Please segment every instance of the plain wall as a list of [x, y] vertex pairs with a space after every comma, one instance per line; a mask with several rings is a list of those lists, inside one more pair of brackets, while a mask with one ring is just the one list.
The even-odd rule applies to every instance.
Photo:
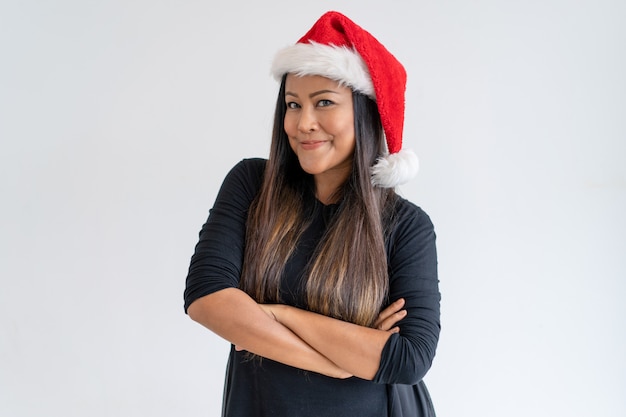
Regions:
[[0, 416], [219, 416], [228, 344], [186, 317], [182, 305], [184, 280], [197, 235], [226, 172], [243, 157], [267, 156], [272, 114], [278, 86], [268, 73], [271, 60], [277, 49], [295, 42], [326, 9], [340, 10], [374, 34], [405, 64], [409, 75], [404, 143], [419, 154], [422, 168], [417, 179], [400, 188], [401, 193], [430, 213], [438, 234], [443, 328], [435, 364], [426, 378], [439, 416], [626, 416], [626, 237], [626, 3], [618, 1], [312, 1], [308, 2], [128, 1], [0, 1]]

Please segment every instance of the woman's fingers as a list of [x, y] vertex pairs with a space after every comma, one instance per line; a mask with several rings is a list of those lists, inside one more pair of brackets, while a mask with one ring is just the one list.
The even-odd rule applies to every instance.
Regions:
[[[386, 319], [381, 322], [377, 328], [380, 330], [388, 331], [392, 329], [396, 324], [397, 323], [405, 317], [407, 313], [406, 310], [402, 310], [393, 314]], [[399, 327], [398, 330], [399, 332]]]
[[379, 314], [378, 318], [376, 322], [379, 323], [387, 319], [397, 312], [401, 311], [404, 305], [405, 300], [401, 298], [395, 301], [382, 311]]
[[[396, 323], [403, 319], [407, 314], [406, 310], [403, 310], [404, 304], [404, 299], [399, 299], [383, 310], [379, 315], [375, 323], [374, 327], [380, 330], [388, 331], [392, 330]], [[394, 333], [400, 330], [398, 328]]]

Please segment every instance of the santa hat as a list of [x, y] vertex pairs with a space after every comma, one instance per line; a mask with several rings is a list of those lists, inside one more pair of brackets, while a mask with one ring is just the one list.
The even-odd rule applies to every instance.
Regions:
[[369, 33], [342, 14], [330, 11], [324, 14], [302, 38], [294, 45], [284, 48], [277, 53], [272, 64], [271, 73], [279, 81], [285, 73], [291, 73], [298, 76], [311, 75], [320, 75], [334, 80], [366, 95], [376, 101], [381, 119], [388, 152], [371, 168], [373, 184], [382, 187], [393, 187], [408, 181], [416, 175], [419, 165], [417, 157], [411, 150], [402, 150], [402, 136], [405, 105], [406, 71], [402, 65], [382, 44]]

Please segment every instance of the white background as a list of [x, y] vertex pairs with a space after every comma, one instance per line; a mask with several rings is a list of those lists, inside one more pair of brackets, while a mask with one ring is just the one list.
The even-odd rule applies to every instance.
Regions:
[[266, 155], [277, 85], [269, 75], [270, 60], [279, 48], [295, 42], [325, 10], [338, 9], [376, 35], [404, 64], [409, 74], [404, 146], [418, 152], [423, 164], [418, 178], [401, 189], [402, 194], [424, 208], [432, 217], [438, 233], [443, 327], [436, 361], [426, 380], [440, 416], [626, 416], [626, 219], [626, 3], [619, 1], [345, 1], [273, 2], [1, 0], [0, 11], [0, 416], [219, 416], [228, 344], [188, 319], [183, 313], [182, 295], [187, 267], [199, 231], [225, 174], [240, 158]]

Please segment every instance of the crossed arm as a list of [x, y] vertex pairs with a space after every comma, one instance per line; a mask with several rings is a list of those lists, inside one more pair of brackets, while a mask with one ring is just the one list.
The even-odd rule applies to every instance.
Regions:
[[[237, 288], [243, 260], [247, 211], [259, 188], [265, 162], [260, 160], [247, 160], [240, 163], [231, 171], [225, 180], [208, 220], [203, 227], [190, 266], [185, 293], [185, 306], [188, 314], [195, 320], [241, 349], [288, 365], [338, 378], [345, 378], [353, 375], [366, 379], [378, 378], [386, 383], [409, 383], [420, 379], [429, 368], [434, 355], [439, 333], [439, 299], [434, 229], [427, 215], [418, 208], [408, 203], [398, 204], [398, 224], [389, 237], [390, 297], [402, 304], [393, 304], [381, 313], [374, 329], [366, 328], [286, 306], [261, 306]], [[392, 334], [399, 331], [393, 326], [402, 318], [402, 337]], [[396, 340], [386, 343], [392, 337]]]
[[381, 312], [374, 328], [364, 327], [286, 305], [259, 305], [240, 289], [228, 288], [198, 299], [189, 306], [188, 312], [191, 318], [237, 346], [238, 350], [247, 350], [260, 356], [302, 369], [317, 372], [334, 378], [345, 378], [353, 376], [369, 380], [373, 379], [378, 369], [383, 348], [390, 335], [400, 330], [394, 325], [407, 314], [403, 308], [404, 302], [401, 298]]

